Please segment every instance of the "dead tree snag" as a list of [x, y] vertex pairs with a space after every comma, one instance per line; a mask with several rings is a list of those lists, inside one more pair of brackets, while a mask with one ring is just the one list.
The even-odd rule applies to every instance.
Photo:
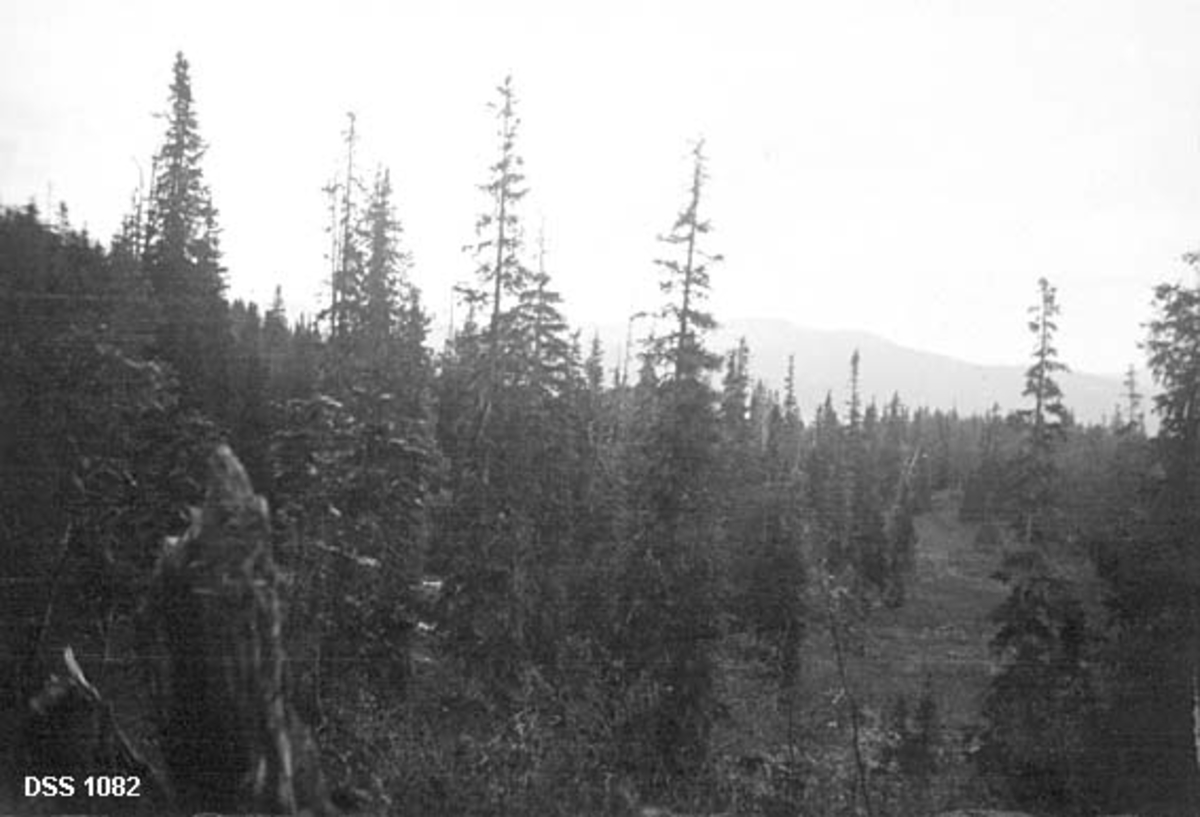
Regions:
[[329, 812], [315, 747], [308, 732], [285, 699], [281, 609], [278, 574], [271, 555], [269, 516], [265, 499], [255, 494], [245, 471], [228, 446], [220, 445], [210, 458], [204, 507], [192, 511], [192, 523], [183, 536], [167, 542], [156, 572], [149, 610], [156, 620], [165, 653], [162, 669], [164, 758], [181, 808], [217, 811], [291, 814], [303, 808], [314, 814]]

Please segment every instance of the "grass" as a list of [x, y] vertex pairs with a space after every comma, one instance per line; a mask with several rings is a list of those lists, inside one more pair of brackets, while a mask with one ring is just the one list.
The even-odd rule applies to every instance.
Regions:
[[[950, 806], [960, 799], [971, 800], [972, 769], [963, 749], [980, 723], [981, 704], [993, 669], [989, 647], [993, 629], [988, 616], [1006, 598], [1005, 586], [991, 577], [1002, 558], [1002, 548], [978, 544], [979, 526], [958, 521], [958, 496], [945, 492], [935, 497], [932, 509], [915, 520], [918, 538], [914, 575], [909, 577], [905, 603], [897, 609], [876, 609], [850, 628], [847, 673], [850, 687], [878, 749], [886, 714], [897, 696], [907, 696], [912, 713], [927, 677], [937, 704], [943, 739], [941, 805]], [[720, 690], [731, 714], [715, 735], [715, 752], [735, 756], [784, 754], [790, 726], [775, 683], [749, 641], [731, 639], [725, 648]], [[797, 706], [791, 722], [792, 736], [810, 758], [824, 758], [825, 765], [846, 767], [831, 773], [843, 779], [850, 774], [849, 730], [831, 638], [820, 617], [814, 616], [802, 652], [802, 676], [796, 691]]]
[[1005, 586], [990, 576], [999, 566], [1002, 551], [975, 545], [979, 526], [958, 522], [956, 496], [941, 493], [934, 500], [932, 511], [916, 519], [918, 537], [916, 569], [908, 587], [906, 603], [898, 610], [874, 612], [867, 624], [866, 653], [861, 662], [863, 671], [880, 679], [870, 690], [876, 694], [918, 694], [927, 673], [938, 701], [943, 724], [949, 728], [967, 728], [977, 723], [980, 703], [991, 673], [989, 642], [993, 631], [987, 617], [1006, 597]]

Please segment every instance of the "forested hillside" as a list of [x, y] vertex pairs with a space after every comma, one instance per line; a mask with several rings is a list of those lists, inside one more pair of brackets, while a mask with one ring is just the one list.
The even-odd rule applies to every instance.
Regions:
[[[677, 211], [663, 213], [656, 258], [628, 260], [657, 271], [661, 300], [638, 305], [658, 327], [616, 366], [605, 365], [604, 343], [569, 327], [543, 247], [522, 206], [534, 180], [525, 176], [518, 85], [507, 76], [493, 92], [494, 156], [480, 176], [471, 282], [458, 288], [457, 324], [438, 349], [395, 209], [404, 187], [362, 155], [356, 118], [344, 121], [343, 172], [327, 187], [329, 298], [318, 316], [288, 316], [282, 291], [267, 306], [228, 299], [218, 204], [205, 181], [205, 141], [187, 60], [178, 55], [152, 181], [134, 195], [121, 232], [103, 241], [32, 205], [0, 214], [0, 812], [178, 813], [255, 811], [242, 792], [279, 784], [278, 810], [410, 815], [924, 815], [987, 806], [1061, 815], [1131, 812], [1186, 815], [1200, 812], [1200, 650], [1200, 288], [1159, 286], [1145, 347], [1157, 392], [1151, 404], [1131, 371], [1121, 406], [1105, 425], [1077, 423], [1055, 343], [1061, 306], [1050, 281], [1030, 282], [1030, 349], [1020, 411], [979, 415], [864, 396], [860, 374], [872, 362], [852, 352], [840, 388], [802, 412], [794, 362], [777, 391], [760, 381], [750, 344], [713, 347], [722, 268], [720, 225], [709, 223], [706, 145], [692, 142]], [[28, 776], [106, 774], [113, 744], [156, 796], [67, 800], [28, 797]], [[262, 540], [248, 555], [222, 552], [247, 607], [224, 621], [204, 555]], [[290, 739], [267, 773], [238, 741], [237, 729]], [[226, 765], [181, 772], [184, 761], [226, 751], [204, 743], [208, 727], [233, 734]], [[223, 682], [262, 723], [197, 704]], [[221, 620], [234, 682], [216, 644], [186, 622]], [[204, 648], [192, 663], [180, 657], [180, 643]], [[1146, 410], [1158, 416], [1157, 435], [1146, 435]]]

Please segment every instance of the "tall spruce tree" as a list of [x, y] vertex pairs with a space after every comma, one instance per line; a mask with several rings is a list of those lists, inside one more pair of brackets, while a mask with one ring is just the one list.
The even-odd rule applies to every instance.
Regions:
[[410, 258], [399, 246], [404, 229], [394, 214], [393, 193], [390, 171], [380, 167], [376, 173], [362, 231], [366, 236], [366, 254], [361, 287], [361, 320], [364, 338], [371, 344], [382, 347], [396, 332], [404, 306], [402, 289], [407, 286], [406, 273]]
[[[476, 260], [476, 282], [458, 288], [471, 317], [454, 338], [444, 359], [442, 400], [439, 409], [439, 435], [452, 460], [447, 488], [452, 500], [439, 531], [436, 564], [450, 579], [443, 620], [475, 693], [501, 708], [519, 705], [523, 674], [532, 664], [550, 670], [557, 650], [555, 628], [562, 594], [557, 576], [570, 549], [577, 508], [575, 465], [581, 456], [581, 429], [574, 396], [583, 389], [580, 353], [568, 335], [542, 251], [534, 273], [523, 258], [524, 232], [519, 206], [527, 191], [517, 140], [520, 123], [511, 76], [505, 78], [491, 107], [497, 124], [498, 150], [486, 183], [479, 186], [488, 204], [476, 223], [477, 242], [468, 247]], [[476, 316], [486, 316], [486, 324], [476, 325]]]
[[[711, 314], [702, 309], [710, 288], [706, 265], [717, 257], [704, 254], [699, 239], [711, 229], [699, 213], [706, 174], [702, 140], [691, 150], [693, 164], [686, 204], [662, 242], [680, 253], [655, 262], [664, 271], [662, 289], [667, 298], [660, 314], [672, 327], [665, 337], [649, 343], [648, 368], [638, 388], [653, 401], [636, 425], [634, 435], [638, 443], [630, 463], [631, 506], [635, 508], [630, 539], [637, 544], [629, 554], [621, 590], [624, 613], [619, 647], [633, 676], [627, 683], [649, 685], [654, 692], [649, 710], [635, 713], [636, 723], [626, 725], [636, 737], [628, 755], [641, 774], [679, 780], [699, 771], [708, 755], [709, 739], [717, 708], [713, 654], [718, 628], [715, 572], [716, 498], [714, 494], [719, 436], [716, 396], [706, 376], [721, 360], [705, 348], [702, 334], [716, 324]], [[666, 380], [653, 384], [653, 360], [663, 360], [669, 365]]]
[[1032, 317], [1027, 326], [1035, 338], [1033, 363], [1026, 372], [1026, 384], [1022, 395], [1033, 400], [1033, 406], [1016, 414], [1026, 430], [1026, 441], [1020, 464], [1021, 478], [1021, 516], [1019, 524], [1026, 545], [1033, 545], [1044, 540], [1049, 533], [1050, 521], [1048, 517], [1053, 499], [1055, 472], [1053, 457], [1056, 446], [1064, 439], [1071, 416], [1062, 401], [1062, 391], [1055, 378], [1057, 374], [1069, 371], [1068, 367], [1059, 361], [1054, 336], [1058, 328], [1056, 318], [1060, 312], [1056, 289], [1043, 277], [1038, 280], [1039, 301], [1028, 310]]
[[365, 215], [359, 200], [367, 190], [357, 166], [359, 137], [356, 113], [347, 112], [347, 128], [343, 135], [345, 150], [345, 169], [343, 177], [336, 178], [324, 189], [329, 198], [330, 223], [327, 229], [331, 237], [330, 305], [323, 314], [329, 319], [329, 337], [336, 343], [355, 328], [355, 322], [362, 320], [364, 251], [363, 240]]
[[[275, 444], [280, 516], [308, 530], [320, 530], [326, 547], [296, 557], [307, 560], [297, 614], [313, 625], [307, 651], [313, 677], [307, 679], [317, 699], [346, 678], [327, 671], [336, 661], [362, 668], [355, 680], [370, 679], [399, 696], [406, 694], [408, 675], [407, 647], [413, 626], [416, 585], [425, 557], [428, 526], [427, 501], [438, 456], [431, 428], [432, 365], [425, 344], [428, 323], [417, 288], [408, 281], [409, 256], [402, 245], [403, 227], [396, 214], [390, 171], [378, 168], [367, 199], [360, 202], [353, 161], [347, 160], [348, 179], [339, 179], [336, 189], [349, 192], [336, 211], [337, 253], [342, 263], [334, 268], [335, 299], [327, 313], [332, 329], [324, 344], [318, 343], [320, 374], [309, 379], [308, 393], [283, 395]], [[307, 331], [292, 338], [290, 358], [300, 362], [314, 334]], [[347, 151], [354, 156], [354, 123], [351, 119]]]
[[1146, 344], [1151, 372], [1161, 391], [1154, 400], [1160, 424], [1158, 439], [1166, 480], [1154, 509], [1153, 549], [1146, 560], [1166, 569], [1158, 581], [1162, 598], [1169, 600], [1169, 618], [1162, 615], [1154, 628], [1157, 641], [1180, 658], [1166, 662], [1168, 676], [1184, 673], [1189, 683], [1193, 734], [1192, 807], [1200, 800], [1195, 793], [1195, 775], [1200, 769], [1200, 603], [1197, 599], [1200, 586], [1200, 470], [1200, 253], [1189, 253], [1184, 259], [1196, 269], [1197, 281], [1192, 284], [1163, 284], [1155, 289], [1155, 316], [1149, 325], [1150, 334]]
[[530, 286], [532, 273], [521, 257], [524, 241], [522, 224], [518, 214], [519, 206], [527, 191], [523, 169], [524, 161], [517, 149], [517, 138], [520, 122], [516, 109], [517, 100], [511, 74], [496, 89], [498, 100], [488, 104], [496, 118], [499, 149], [496, 159], [489, 169], [491, 178], [479, 187], [488, 201], [488, 209], [478, 217], [475, 227], [478, 241], [470, 247], [479, 260], [476, 271], [479, 285], [462, 289], [469, 304], [486, 311], [489, 316], [486, 332], [489, 364], [489, 381], [495, 381], [500, 375], [502, 358], [506, 351], [506, 331], [518, 299]]
[[222, 417], [228, 394], [229, 322], [225, 298], [225, 271], [221, 264], [216, 208], [204, 178], [202, 162], [207, 146], [200, 136], [192, 92], [188, 61], [178, 52], [174, 64], [163, 144], [157, 152], [147, 220], [144, 265], [162, 316], [157, 333], [158, 353], [179, 372], [184, 404], [207, 409], [211, 416]]
[[1095, 686], [1091, 673], [1093, 640], [1075, 579], [1055, 565], [1056, 549], [1062, 549], [1055, 523], [1058, 473], [1055, 457], [1071, 420], [1053, 375], [1066, 370], [1053, 344], [1058, 308], [1055, 289], [1043, 277], [1039, 282], [1039, 302], [1029, 309], [1034, 318], [1027, 324], [1035, 337], [1032, 366], [1027, 370], [1024, 395], [1033, 399], [1033, 406], [1015, 415], [1025, 436], [1017, 464], [1020, 483], [1017, 526], [1023, 548], [1008, 555], [996, 577], [1009, 585], [1009, 597], [990, 616], [998, 630], [990, 645], [1002, 669], [992, 678], [984, 704], [985, 727], [979, 760], [983, 770], [1002, 782], [1010, 798], [1023, 807], [1083, 812], [1094, 795], [1086, 770], [1092, 766], [1094, 720], [1097, 706]]
[[[1146, 343], [1152, 375], [1162, 390], [1155, 398], [1155, 409], [1160, 419], [1160, 437], [1169, 441], [1169, 461], [1170, 481], [1177, 495], [1174, 505], [1180, 509], [1197, 507], [1196, 498], [1200, 496], [1200, 371], [1200, 286], [1165, 284], [1155, 288], [1156, 315], [1149, 325], [1150, 336]], [[1200, 254], [1187, 258], [1200, 270]]]
[[685, 206], [677, 216], [670, 232], [659, 236], [659, 242], [679, 249], [679, 256], [655, 259], [655, 263], [664, 271], [659, 286], [668, 299], [659, 313], [670, 329], [658, 342], [657, 350], [676, 380], [697, 380], [720, 364], [720, 358], [705, 350], [702, 343], [703, 334], [716, 326], [715, 318], [704, 307], [710, 286], [709, 265], [722, 260], [721, 256], [707, 253], [701, 245], [702, 238], [711, 231], [710, 222], [700, 216], [701, 197], [707, 177], [704, 139], [699, 139], [692, 148], [692, 173]]

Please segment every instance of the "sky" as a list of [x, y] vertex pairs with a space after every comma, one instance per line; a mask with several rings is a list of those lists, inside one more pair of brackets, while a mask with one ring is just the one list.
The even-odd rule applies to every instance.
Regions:
[[73, 221], [104, 241], [114, 232], [161, 138], [174, 53], [188, 57], [200, 130], [209, 145], [203, 168], [218, 209], [231, 295], [266, 303], [280, 283], [292, 315], [318, 310], [327, 277], [324, 186], [338, 167], [347, 110], [356, 112], [364, 164], [389, 167], [415, 279], [439, 322], [449, 319], [452, 285], [472, 277], [473, 259], [462, 251], [487, 203], [478, 189], [498, 148], [489, 104], [506, 73], [514, 77], [529, 194], [520, 211], [530, 236], [543, 227], [547, 266], [576, 325], [621, 324], [634, 311], [658, 306], [656, 236], [668, 231], [685, 200], [691, 140], [704, 137], [710, 174], [700, 209], [713, 223], [706, 248], [726, 259], [712, 270], [712, 308], [718, 318], [780, 317], [811, 328], [871, 331], [902, 344], [982, 363], [1023, 363], [1033, 344], [1025, 323], [1042, 275], [1059, 289], [1060, 358], [1076, 370], [1113, 374], [1137, 362], [1155, 283], [1192, 278], [1180, 257], [1200, 243], [1200, 2], [891, 0], [838, 2], [544, 2], [270, 3], [72, 2], [0, 3], [0, 204], [67, 202]]

